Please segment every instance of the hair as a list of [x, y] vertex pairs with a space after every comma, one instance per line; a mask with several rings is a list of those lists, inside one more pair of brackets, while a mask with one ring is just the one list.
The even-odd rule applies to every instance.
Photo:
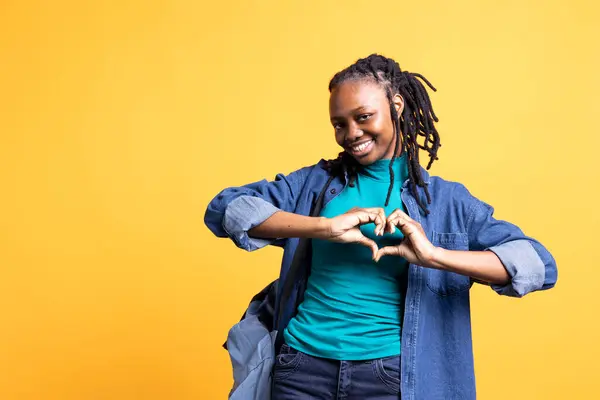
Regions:
[[[334, 75], [329, 84], [330, 92], [346, 81], [358, 81], [362, 80], [373, 81], [381, 85], [385, 91], [390, 104], [390, 112], [396, 138], [395, 151], [389, 165], [390, 183], [385, 203], [388, 206], [394, 183], [393, 163], [398, 153], [400, 142], [402, 143], [402, 153], [407, 155], [410, 189], [418, 204], [425, 214], [429, 214], [427, 207], [422, 201], [417, 192], [417, 186], [422, 187], [426, 195], [427, 204], [431, 203], [430, 195], [426, 184], [423, 179], [422, 172], [419, 161], [419, 150], [423, 148], [428, 154], [430, 159], [427, 166], [429, 170], [434, 160], [438, 160], [437, 151], [441, 145], [439, 135], [434, 124], [438, 119], [433, 110], [427, 90], [417, 78], [421, 78], [433, 91], [437, 91], [426, 78], [419, 74], [402, 71], [398, 63], [392, 59], [376, 54], [372, 54], [367, 57], [358, 60], [353, 64]], [[345, 151], [340, 153], [337, 159], [331, 161], [330, 166], [338, 165], [346, 168], [349, 172], [349, 184], [353, 188], [358, 165], [357, 161]], [[396, 111], [393, 98], [397, 93], [404, 99], [404, 108], [400, 116]], [[422, 145], [417, 142], [419, 136], [425, 137]]]

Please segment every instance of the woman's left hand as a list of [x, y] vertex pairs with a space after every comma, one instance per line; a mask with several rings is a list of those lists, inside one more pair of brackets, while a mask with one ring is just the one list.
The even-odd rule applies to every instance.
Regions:
[[396, 246], [387, 246], [379, 249], [375, 261], [378, 262], [383, 256], [390, 255], [399, 256], [405, 258], [408, 262], [426, 267], [432, 267], [434, 264], [434, 257], [436, 248], [428, 239], [421, 225], [412, 219], [400, 209], [396, 209], [393, 213], [389, 215], [386, 221], [386, 232], [393, 233], [396, 227], [400, 229], [405, 238]]

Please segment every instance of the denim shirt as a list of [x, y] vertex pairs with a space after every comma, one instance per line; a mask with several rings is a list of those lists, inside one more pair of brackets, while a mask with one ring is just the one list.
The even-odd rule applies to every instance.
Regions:
[[[403, 399], [417, 400], [426, 399], [476, 399], [471, 330], [469, 290], [473, 282], [469, 277], [450, 272], [410, 264], [401, 343], [401, 390]], [[519, 298], [531, 292], [553, 287], [557, 279], [557, 267], [554, 259], [547, 249], [535, 239], [527, 236], [514, 224], [493, 218], [493, 207], [471, 195], [462, 184], [429, 175], [424, 168], [422, 173], [430, 194], [429, 214], [425, 216], [405, 181], [400, 195], [410, 217], [421, 224], [429, 240], [436, 246], [451, 250], [492, 251], [499, 257], [511, 279], [506, 285], [490, 285], [497, 294]], [[252, 252], [269, 244], [284, 247], [279, 281], [284, 283], [299, 242], [298, 238], [268, 240], [250, 237], [247, 232], [280, 210], [308, 216], [316, 199], [330, 176], [323, 159], [318, 164], [300, 169], [287, 175], [278, 174], [273, 181], [264, 180], [240, 187], [227, 188], [217, 195], [208, 206], [205, 216], [205, 224], [217, 237], [230, 237], [239, 248]], [[298, 281], [295, 292], [282, 304], [276, 303], [274, 327], [282, 332], [295, 313], [296, 300], [302, 295], [303, 285]], [[345, 173], [334, 178], [325, 193], [325, 205], [346, 187], [348, 180]], [[418, 187], [418, 194], [427, 205], [424, 190]], [[279, 297], [283, 285], [279, 285]]]

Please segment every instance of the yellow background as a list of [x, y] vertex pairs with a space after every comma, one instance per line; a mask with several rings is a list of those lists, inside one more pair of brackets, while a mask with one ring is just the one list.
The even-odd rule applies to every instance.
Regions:
[[513, 221], [550, 248], [559, 263], [559, 282], [556, 289], [517, 300], [497, 296], [484, 286], [472, 291], [474, 343], [479, 399], [599, 399], [600, 326], [597, 319], [600, 304], [598, 248], [599, 216], [598, 122], [600, 71], [598, 7], [593, 1], [324, 1], [15, 1], [0, 2], [0, 400], [51, 399], [223, 399], [231, 383], [230, 364], [221, 344], [254, 293], [277, 275], [281, 253], [277, 248], [246, 254], [228, 241], [213, 238], [202, 222], [206, 204], [220, 189], [291, 171], [338, 152], [328, 120], [328, 80], [337, 70], [374, 51], [396, 58], [404, 69], [422, 73], [439, 88], [432, 96], [443, 144], [432, 173], [463, 182], [477, 196], [495, 206], [497, 216]]

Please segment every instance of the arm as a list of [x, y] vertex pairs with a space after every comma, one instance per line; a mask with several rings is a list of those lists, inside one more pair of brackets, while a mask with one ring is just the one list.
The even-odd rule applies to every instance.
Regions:
[[530, 292], [552, 288], [557, 280], [557, 265], [552, 255], [541, 243], [534, 239], [525, 235], [520, 228], [508, 222], [493, 218], [494, 209], [489, 205], [469, 195], [469, 201], [472, 203], [468, 227], [469, 241], [470, 248], [474, 250], [486, 250], [495, 254], [502, 263], [510, 277], [509, 283], [501, 284], [493, 284], [492, 288], [499, 294], [515, 297], [521, 297]]
[[388, 217], [386, 229], [391, 232], [396, 225], [401, 229], [406, 238], [400, 245], [386, 247], [379, 250], [376, 261], [385, 255], [395, 255], [403, 257], [412, 263], [431, 268], [446, 270], [469, 276], [475, 280], [490, 283], [492, 288], [499, 294], [515, 297], [521, 297], [532, 291], [548, 289], [555, 285], [557, 278], [557, 269], [555, 260], [545, 247], [536, 240], [526, 236], [518, 227], [508, 222], [498, 220], [493, 217], [493, 208], [470, 195], [464, 186], [460, 186], [462, 192], [456, 195], [465, 209], [470, 251], [454, 251], [437, 248], [429, 242], [420, 224], [413, 220], [401, 210], [397, 210]]
[[323, 217], [310, 217], [282, 211], [278, 211], [262, 223], [254, 227], [248, 232], [250, 236], [258, 238], [289, 238], [293, 237], [304, 238], [319, 238], [326, 239], [329, 235], [329, 227], [328, 220]]
[[428, 239], [421, 225], [398, 208], [389, 216], [386, 222], [386, 231], [392, 234], [396, 226], [401, 230], [405, 238], [399, 245], [385, 247], [379, 250], [375, 261], [379, 261], [382, 256], [389, 255], [401, 256], [411, 263], [423, 266], [462, 274], [484, 283], [505, 285], [510, 281], [510, 277], [499, 258], [491, 251], [463, 251], [447, 250], [440, 247], [435, 247]]
[[373, 259], [377, 256], [378, 248], [376, 242], [364, 236], [358, 227], [371, 222], [375, 223], [378, 237], [384, 234], [385, 222], [385, 212], [383, 208], [353, 208], [347, 212], [333, 218], [303, 216], [285, 212], [277, 212], [258, 226], [254, 227], [249, 233], [253, 236], [260, 237], [275, 237], [286, 238], [295, 237], [314, 238], [341, 243], [356, 243], [371, 248]]
[[211, 201], [205, 215], [205, 222], [209, 229], [218, 237], [230, 237], [237, 246], [248, 251], [256, 250], [269, 244], [282, 244], [286, 238], [297, 237], [317, 238], [339, 242], [362, 244], [372, 249], [373, 258], [378, 250], [375, 242], [362, 235], [357, 227], [373, 221], [378, 226], [380, 234], [383, 234], [385, 215], [382, 208], [362, 209], [353, 209], [342, 215], [331, 219], [293, 214], [299, 194], [311, 168], [304, 168], [287, 176], [279, 175], [272, 183], [265, 180], [244, 186], [225, 189]]
[[256, 250], [270, 244], [280, 245], [284, 242], [276, 240], [279, 236], [250, 237], [249, 232], [253, 228], [261, 224], [278, 211], [284, 211], [292, 214], [296, 208], [299, 194], [312, 167], [307, 167], [285, 175], [279, 173], [273, 181], [264, 180], [239, 187], [231, 187], [223, 190], [209, 203], [204, 217], [205, 225], [218, 237], [228, 237], [239, 247], [248, 251]]
[[495, 253], [488, 251], [465, 251], [447, 250], [439, 247], [435, 247], [430, 262], [430, 267], [457, 273], [471, 277], [474, 280], [483, 283], [501, 285], [507, 285], [510, 281], [510, 276], [500, 260]]

